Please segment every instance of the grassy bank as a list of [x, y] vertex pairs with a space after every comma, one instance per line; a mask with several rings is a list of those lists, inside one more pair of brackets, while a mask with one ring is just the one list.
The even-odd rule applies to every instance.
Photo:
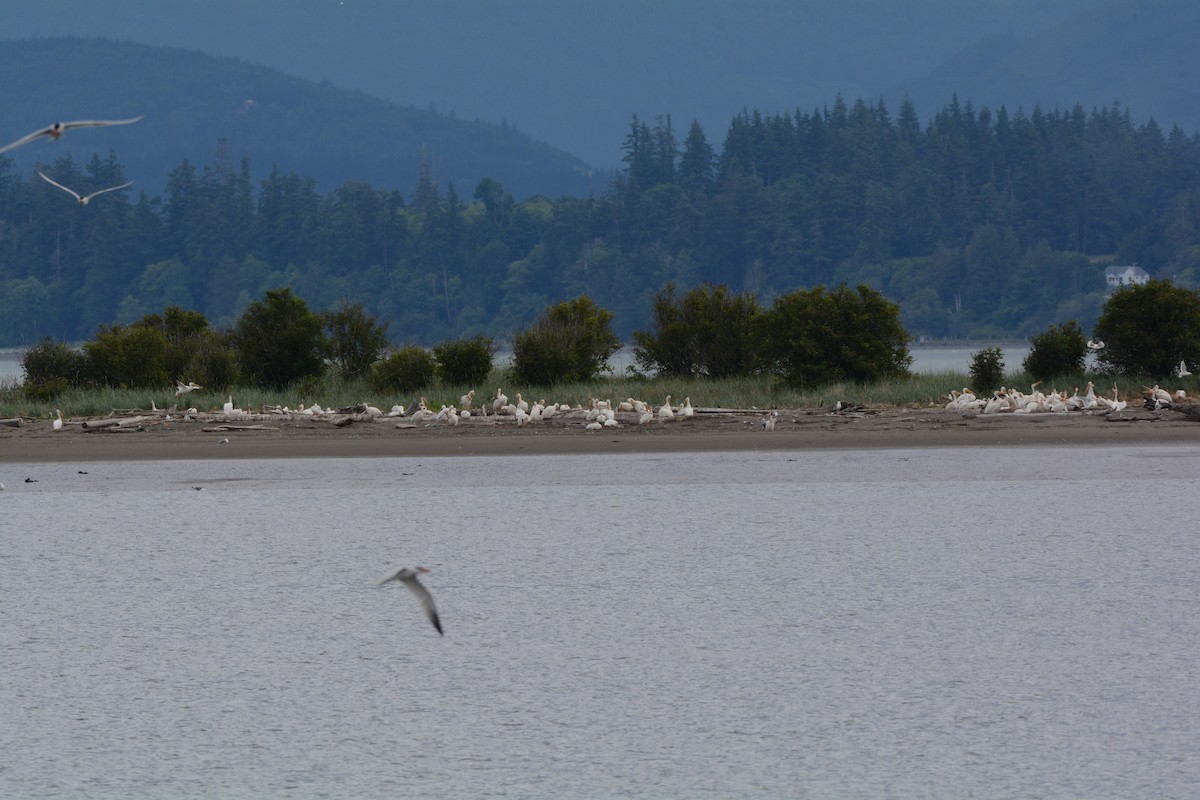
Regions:
[[[344, 407], [365, 401], [386, 411], [397, 403], [409, 408], [423, 395], [431, 408], [459, 403], [459, 397], [474, 387], [476, 407], [491, 400], [500, 386], [513, 402], [518, 391], [530, 402], [543, 398], [554, 402], [586, 405], [592, 397], [617, 401], [630, 397], [660, 405], [668, 394], [679, 404], [688, 396], [695, 407], [748, 408], [814, 408], [831, 406], [838, 401], [872, 407], [917, 407], [944, 406], [948, 392], [970, 385], [966, 372], [924, 373], [866, 384], [840, 383], [808, 388], [786, 388], [770, 377], [757, 376], [717, 380], [614, 377], [550, 387], [518, 387], [509, 382], [506, 370], [495, 369], [483, 384], [472, 387], [434, 384], [418, 392], [403, 394], [372, 389], [363, 381], [329, 377], [276, 391], [259, 387], [232, 387], [223, 391], [197, 390], [176, 401], [173, 388], [151, 389], [72, 389], [47, 400], [27, 398], [19, 387], [0, 387], [0, 418], [50, 419], [58, 408], [68, 417], [94, 417], [127, 410], [167, 409], [174, 405], [218, 412], [231, 394], [237, 407], [250, 411], [277, 405], [296, 409], [317, 403], [324, 407]], [[1143, 386], [1151, 386], [1154, 380], [1140, 376], [1114, 376], [1089, 373], [1065, 376], [1043, 383], [1043, 390], [1083, 388], [1089, 380], [1095, 382], [1097, 394], [1109, 395], [1115, 381], [1123, 399], [1137, 399]], [[1027, 390], [1033, 379], [1025, 373], [1008, 373], [1005, 384]], [[1171, 390], [1185, 388], [1191, 396], [1196, 393], [1196, 377], [1165, 385]]]

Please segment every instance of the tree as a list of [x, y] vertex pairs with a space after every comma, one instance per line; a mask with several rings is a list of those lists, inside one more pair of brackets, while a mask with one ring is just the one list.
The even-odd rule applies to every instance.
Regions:
[[759, 309], [756, 300], [749, 293], [731, 294], [727, 287], [708, 284], [694, 289], [676, 301], [672, 283], [656, 296], [652, 312], [655, 332], [633, 332], [635, 358], [643, 369], [671, 376], [704, 376], [720, 378], [752, 372], [757, 367], [754, 347], [753, 320]]
[[376, 389], [404, 392], [415, 391], [429, 384], [434, 379], [436, 366], [432, 355], [426, 349], [416, 346], [409, 346], [397, 350], [373, 365], [370, 375], [370, 383]]
[[1004, 375], [1004, 363], [1001, 349], [996, 347], [982, 349], [973, 353], [969, 369], [970, 379], [973, 387], [978, 391], [995, 390], [1002, 382]]
[[322, 315], [324, 326], [329, 333], [328, 350], [330, 360], [343, 377], [351, 378], [366, 375], [388, 345], [387, 330], [389, 323], [385, 322], [381, 324], [375, 316], [366, 313], [361, 303], [350, 304], [343, 301], [337, 310], [326, 312]]
[[1074, 319], [1064, 324], [1050, 326], [1044, 332], [1033, 337], [1030, 352], [1023, 362], [1023, 368], [1035, 378], [1039, 380], [1083, 372], [1087, 350], [1085, 336], [1079, 323]]
[[166, 386], [170, 380], [166, 361], [167, 342], [161, 332], [147, 327], [114, 325], [101, 327], [93, 340], [85, 343], [83, 347], [87, 362], [86, 370], [92, 380], [99, 384], [119, 388]]
[[900, 322], [899, 307], [865, 284], [852, 291], [843, 284], [830, 293], [820, 286], [807, 290], [800, 290], [778, 297], [773, 306], [759, 317], [756, 325], [761, 349], [771, 369], [791, 386], [818, 385], [841, 380], [864, 382], [906, 374], [912, 360], [907, 345], [911, 338]]
[[492, 340], [484, 336], [477, 336], [470, 339], [445, 341], [435, 346], [433, 351], [437, 366], [437, 373], [443, 382], [453, 385], [473, 385], [485, 379], [492, 368], [494, 347]]
[[1121, 373], [1147, 375], [1160, 378], [1168, 377], [1183, 359], [1189, 364], [1200, 362], [1200, 291], [1179, 288], [1169, 281], [1151, 280], [1144, 284], [1126, 286], [1115, 291], [1105, 304], [1094, 330], [1094, 336], [1105, 343], [1097, 358], [1100, 365]]
[[611, 330], [612, 313], [599, 307], [586, 295], [574, 300], [558, 304], [545, 311], [528, 327], [514, 336], [513, 347], [512, 378], [518, 383], [547, 386], [566, 381], [586, 381], [595, 377], [607, 364], [608, 358], [620, 348], [620, 341]]
[[304, 300], [292, 294], [289, 288], [267, 291], [264, 299], [251, 303], [236, 324], [231, 337], [242, 372], [250, 381], [282, 389], [292, 382], [306, 377], [319, 375], [324, 369], [323, 354], [325, 343], [322, 333], [322, 318], [310, 310]]

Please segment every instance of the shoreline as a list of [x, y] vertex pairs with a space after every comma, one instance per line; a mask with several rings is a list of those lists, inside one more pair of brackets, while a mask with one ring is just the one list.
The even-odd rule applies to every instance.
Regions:
[[252, 420], [226, 420], [215, 417], [193, 422], [166, 422], [151, 417], [132, 427], [83, 428], [82, 420], [71, 420], [62, 431], [53, 431], [50, 421], [25, 424], [18, 428], [0, 427], [0, 464], [152, 460], [199, 460], [438, 456], [502, 456], [753, 451], [1040, 446], [1096, 446], [1142, 444], [1200, 444], [1200, 424], [1177, 412], [1128, 409], [1118, 414], [967, 415], [942, 409], [886, 409], [836, 413], [823, 409], [781, 409], [775, 431], [762, 429], [763, 412], [755, 410], [705, 411], [690, 419], [654, 423], [644, 428], [624, 418], [620, 427], [588, 432], [581, 416], [518, 428], [512, 418], [476, 418], [451, 429], [437, 423], [415, 423], [399, 418], [354, 419], [340, 427], [322, 420], [272, 418], [257, 414]]

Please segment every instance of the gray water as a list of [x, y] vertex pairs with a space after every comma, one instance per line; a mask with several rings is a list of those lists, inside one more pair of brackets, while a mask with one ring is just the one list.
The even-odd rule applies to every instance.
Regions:
[[[121, 798], [220, 797], [500, 798], [1191, 797], [1200, 779], [1200, 625], [1197, 607], [1196, 491], [1200, 450], [1195, 442], [1172, 447], [1040, 448], [561, 457], [121, 463], [2, 465], [0, 501], [0, 797]], [[447, 632], [440, 638], [400, 584], [374, 585], [390, 567], [423, 564]]]

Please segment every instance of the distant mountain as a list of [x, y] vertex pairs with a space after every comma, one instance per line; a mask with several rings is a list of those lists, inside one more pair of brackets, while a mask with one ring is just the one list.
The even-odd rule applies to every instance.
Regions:
[[1141, 117], [1152, 116], [1165, 131], [1178, 124], [1187, 134], [1200, 130], [1200, 53], [1196, 44], [1200, 31], [1200, 4], [1191, 0], [1116, 0], [1098, 8], [1083, 8], [1066, 20], [1024, 39], [1004, 30], [979, 39], [924, 77], [904, 82], [884, 94], [893, 106], [907, 94], [923, 114], [932, 111], [952, 95], [971, 100], [976, 107], [1005, 105], [1011, 112], [1019, 108], [1068, 109], [1078, 102], [1089, 113], [1095, 107], [1110, 107], [1115, 99]]
[[579, 159], [503, 124], [484, 123], [397, 105], [362, 93], [292, 77], [273, 69], [227, 58], [214, 58], [198, 52], [97, 39], [53, 38], [0, 41], [0, 70], [6, 85], [0, 96], [0, 138], [6, 143], [51, 122], [68, 119], [119, 118], [145, 114], [143, 122], [127, 127], [72, 132], [55, 144], [39, 141], [6, 154], [23, 170], [69, 153], [81, 164], [112, 149], [138, 187], [155, 196], [163, 190], [168, 172], [186, 158], [199, 166], [227, 160], [234, 168], [246, 156], [255, 179], [265, 176], [273, 166], [315, 178], [324, 192], [352, 179], [411, 195], [424, 163], [439, 184], [453, 183], [460, 196], [469, 197], [482, 178], [492, 178], [517, 197], [583, 195], [606, 184], [610, 176], [596, 172]]

